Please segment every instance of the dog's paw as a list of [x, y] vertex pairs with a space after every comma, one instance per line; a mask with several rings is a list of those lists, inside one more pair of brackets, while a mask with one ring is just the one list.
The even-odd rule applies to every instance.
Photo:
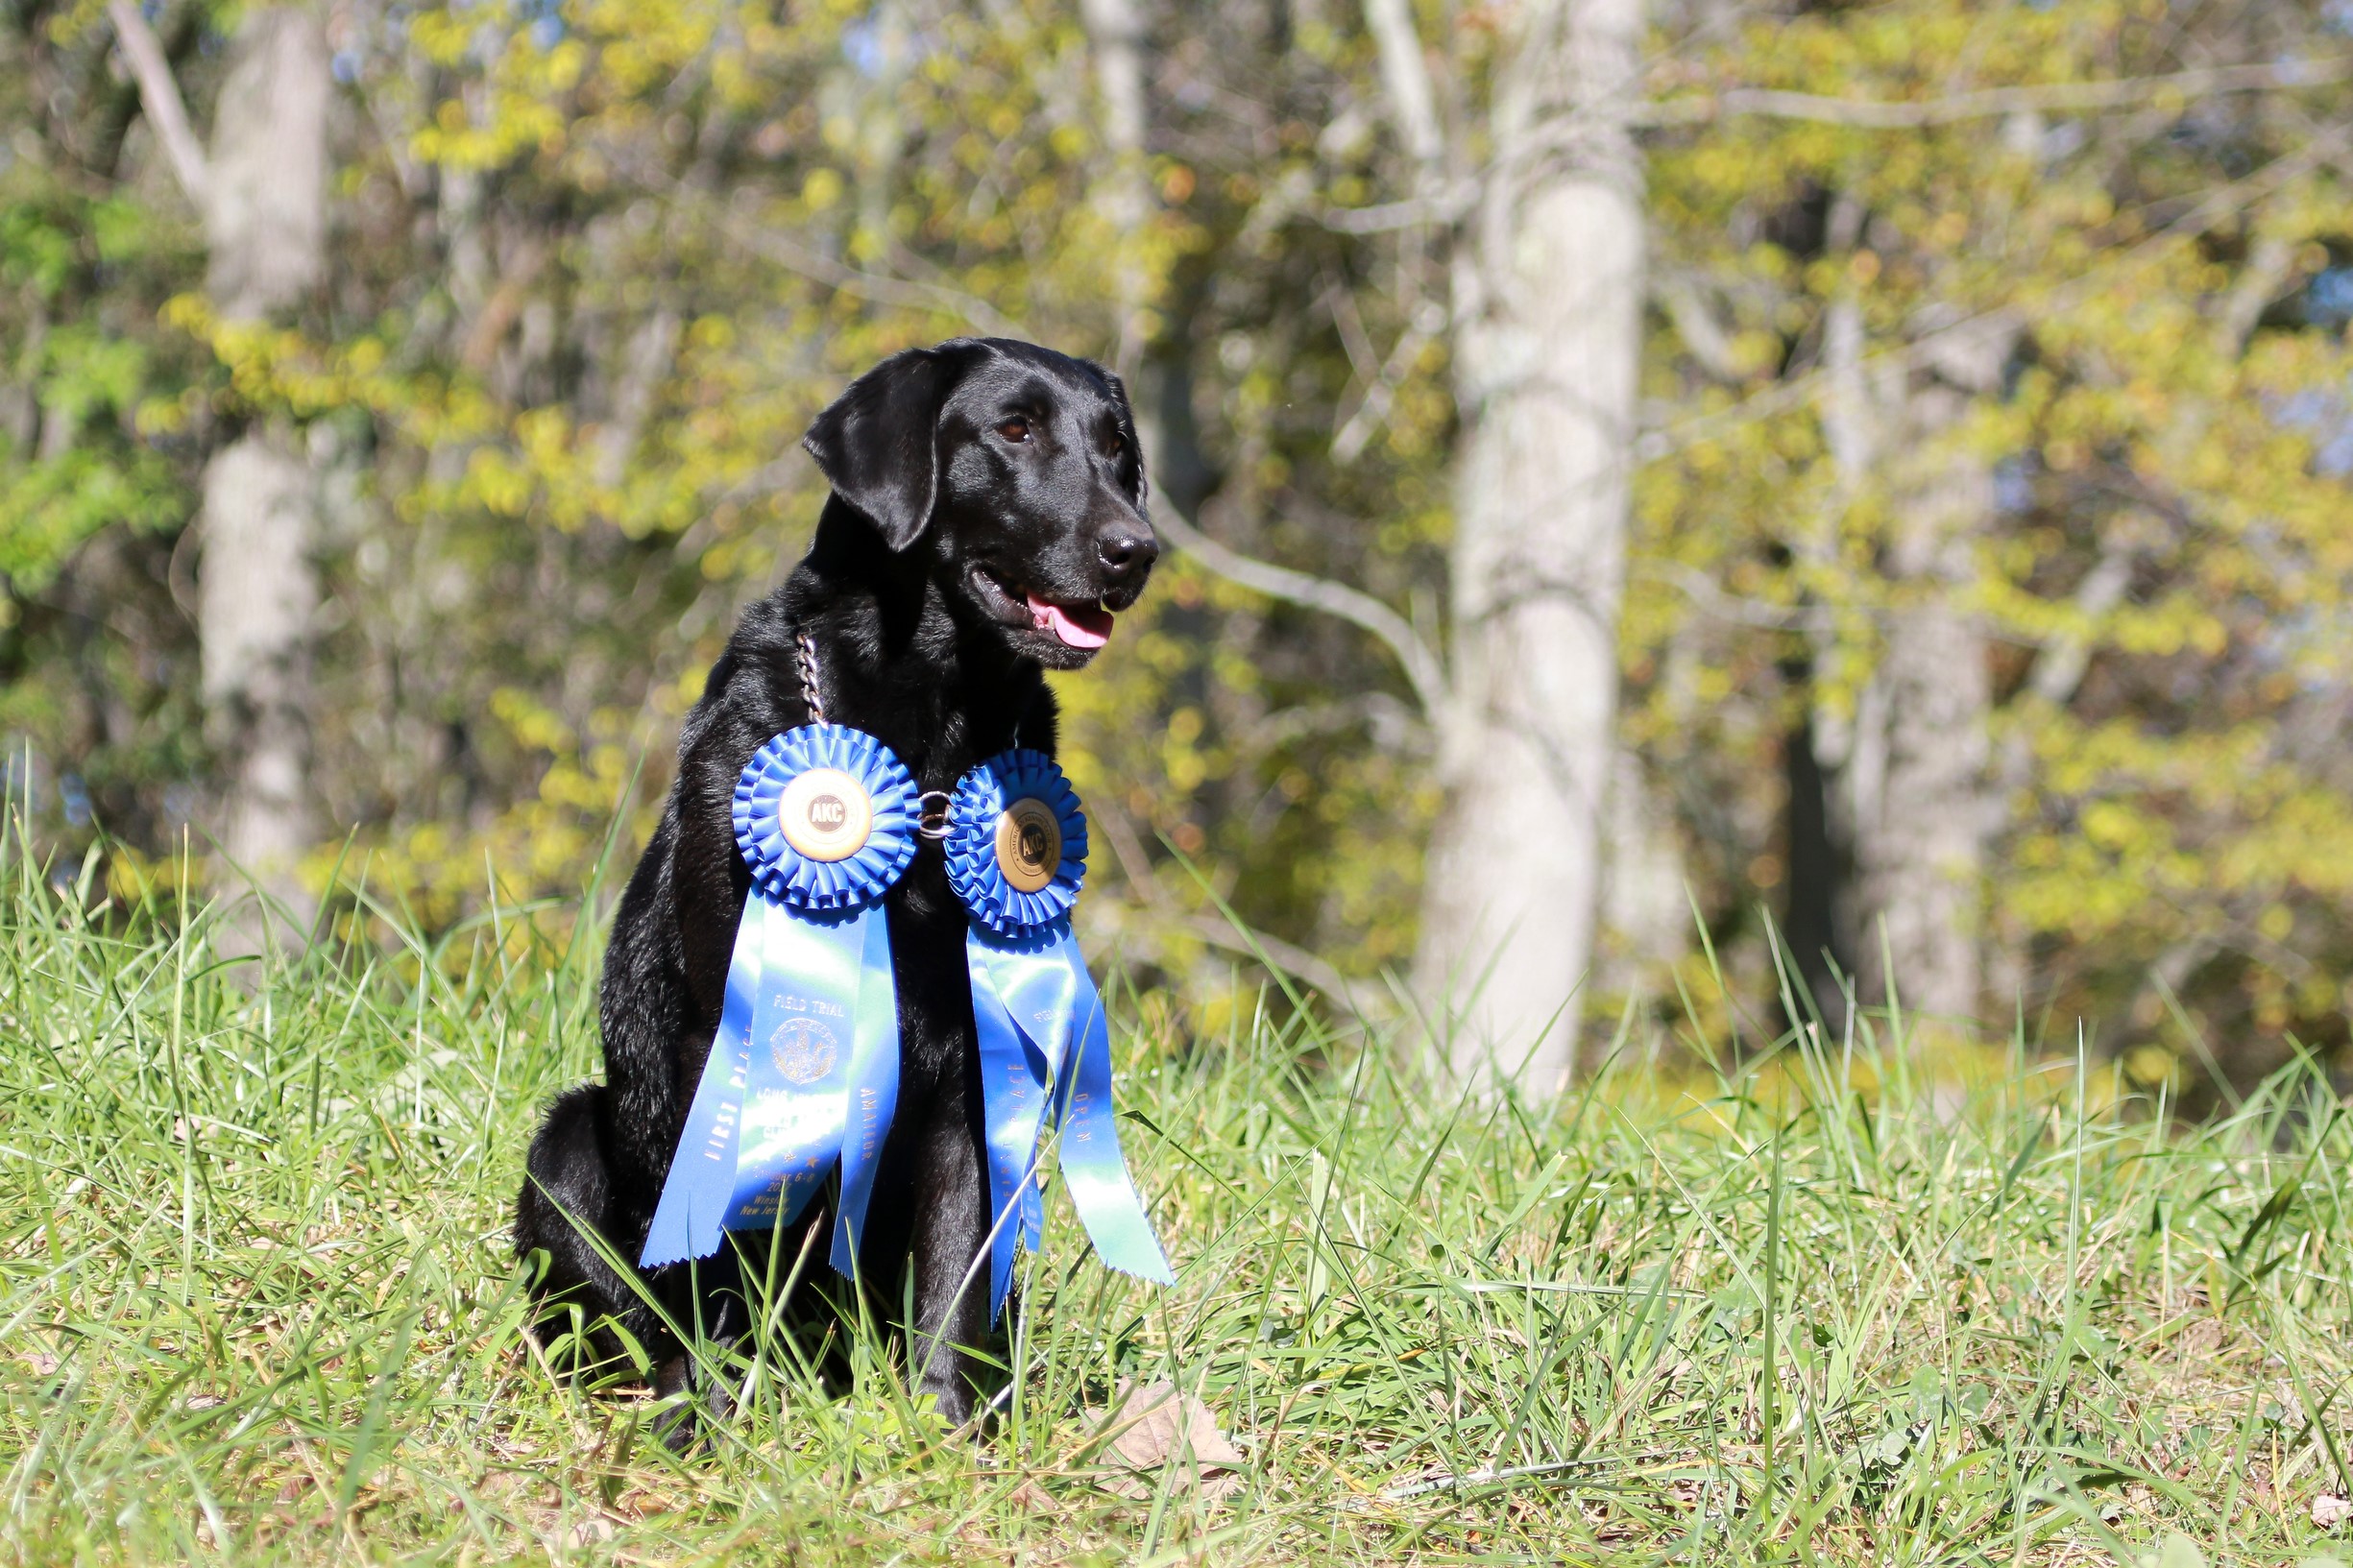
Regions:
[[683, 1353], [665, 1362], [656, 1368], [653, 1387], [656, 1402], [661, 1408], [652, 1425], [657, 1437], [674, 1454], [684, 1457], [697, 1449], [709, 1426], [725, 1422], [736, 1412], [733, 1391], [725, 1382], [698, 1374], [692, 1357]]
[[652, 1424], [655, 1436], [673, 1454], [684, 1458], [695, 1448], [701, 1435], [692, 1397], [690, 1357], [682, 1353], [658, 1364], [652, 1387], [657, 1405], [663, 1406]]

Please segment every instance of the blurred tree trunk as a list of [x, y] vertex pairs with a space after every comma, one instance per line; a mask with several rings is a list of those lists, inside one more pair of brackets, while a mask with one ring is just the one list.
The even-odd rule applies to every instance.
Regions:
[[[310, 784], [311, 635], [320, 596], [313, 561], [318, 483], [300, 432], [279, 420], [249, 428], [209, 461], [203, 476], [198, 618], [208, 736], [223, 764], [220, 840], [224, 853], [300, 920], [307, 916], [308, 899], [296, 877], [297, 860], [315, 839]], [[239, 28], [215, 116], [203, 205], [209, 250], [206, 292], [225, 321], [265, 321], [289, 309], [325, 277], [327, 122], [330, 86], [328, 52], [317, 21], [303, 10], [274, 8], [250, 12]], [[265, 922], [254, 920], [248, 933], [259, 938]]]
[[1636, 999], [1672, 994], [1661, 981], [1687, 953], [1695, 927], [1670, 794], [1652, 778], [1637, 749], [1622, 744], [1615, 748], [1601, 851], [1598, 953], [1592, 965], [1596, 989], [1605, 996]]
[[1825, 334], [1831, 391], [1825, 406], [1827, 432], [1846, 499], [1875, 484], [1884, 493], [1890, 520], [1880, 566], [1887, 580], [1888, 607], [1879, 657], [1850, 716], [1818, 712], [1805, 733], [1827, 798], [1827, 827], [1845, 878], [1832, 898], [1838, 933], [1863, 1001], [1884, 1002], [1892, 994], [1906, 1010], [1963, 1020], [1976, 1017], [1984, 981], [1983, 882], [1995, 808], [1989, 736], [1993, 698], [1986, 631], [1965, 601], [1979, 573], [1975, 550], [1995, 511], [1991, 468], [1956, 439], [1976, 398], [1996, 392], [2012, 334], [1997, 329], [1952, 342], [1910, 370], [1895, 360], [1876, 372], [1865, 365], [1859, 313], [1851, 298], [1832, 304]]
[[1639, 162], [1627, 124], [1637, 95], [1642, 0], [1528, 0], [1506, 48], [1491, 115], [1495, 160], [1456, 275], [1458, 403], [1464, 424], [1451, 558], [1453, 693], [1438, 723], [1445, 802], [1428, 855], [1418, 972], [1448, 1065], [1468, 1080], [1510, 1081], [1539, 1098], [1556, 1092], [1574, 1064], [1577, 1000], [1590, 961], [1600, 878], [1599, 834], [1613, 768], [1617, 647], [1645, 260]]
[[910, 133], [898, 96], [915, 62], [915, 40], [906, 6], [899, 0], [881, 0], [868, 18], [870, 61], [859, 98], [857, 232], [852, 236], [852, 255], [887, 256], [896, 239], [891, 229], [891, 210]]
[[[1831, 1036], [1841, 1036], [1847, 1025], [1846, 992], [1855, 971], [1842, 925], [1851, 880], [1851, 833], [1833, 830], [1832, 782], [1826, 774], [1827, 736], [1835, 735], [1845, 745], [1852, 725], [1831, 722], [1818, 707], [1801, 709], [1796, 723], [1783, 739], [1783, 780], [1785, 791], [1783, 840], [1786, 856], [1786, 889], [1780, 932], [1795, 970], [1792, 979], [1803, 987]], [[1784, 675], [1800, 688], [1811, 685], [1817, 664], [1810, 659], [1784, 665]], [[1811, 1021], [1801, 1002], [1797, 1015], [1784, 1021], [1793, 1026]]]
[[1081, 0], [1080, 14], [1089, 39], [1103, 109], [1102, 131], [1112, 167], [1098, 198], [1121, 245], [1114, 276], [1118, 319], [1112, 367], [1131, 386], [1137, 379], [1150, 325], [1146, 309], [1149, 271], [1136, 252], [1152, 204], [1145, 161], [1148, 105], [1144, 69], [1146, 27], [1138, 0]]
[[1954, 449], [1952, 436], [1968, 412], [1972, 392], [1932, 375], [1904, 398], [1902, 444], [1886, 464], [1893, 518], [1885, 566], [1895, 597], [1879, 663], [1859, 701], [1842, 788], [1851, 832], [1853, 877], [1847, 925], [1862, 995], [1880, 1001], [1896, 996], [1907, 1011], [1969, 1020], [1977, 1012], [1982, 983], [1982, 887], [1991, 810], [1988, 765], [1992, 692], [1986, 633], [1965, 601], [1977, 574], [1974, 546], [1994, 513], [1992, 476], [1980, 456]]

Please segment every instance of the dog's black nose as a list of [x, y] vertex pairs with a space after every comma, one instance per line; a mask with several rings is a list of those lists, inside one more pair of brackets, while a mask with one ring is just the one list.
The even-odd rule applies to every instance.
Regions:
[[1098, 543], [1099, 560], [1107, 577], [1114, 586], [1122, 585], [1146, 573], [1155, 561], [1158, 553], [1156, 542], [1151, 534], [1120, 531], [1104, 535]]

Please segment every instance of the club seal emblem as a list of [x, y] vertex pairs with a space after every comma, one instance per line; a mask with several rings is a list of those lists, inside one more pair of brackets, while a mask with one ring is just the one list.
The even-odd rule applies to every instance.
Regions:
[[790, 1018], [778, 1026], [770, 1039], [770, 1050], [777, 1072], [789, 1082], [803, 1086], [818, 1081], [831, 1072], [837, 1059], [837, 1043], [833, 1032], [826, 1025], [809, 1018]]

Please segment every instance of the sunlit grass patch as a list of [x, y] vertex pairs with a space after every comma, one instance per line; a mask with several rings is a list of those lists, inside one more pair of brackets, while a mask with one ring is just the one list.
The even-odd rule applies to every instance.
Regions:
[[[546, 1096], [594, 1069], [594, 951], [562, 921], [501, 909], [427, 944], [382, 919], [294, 964], [224, 964], [203, 913], [101, 911], [14, 856], [0, 899], [0, 1531], [12, 1560], [309, 1560], [332, 1555], [475, 1561], [1631, 1561], [2038, 1562], [2130, 1560], [2178, 1532], [2217, 1563], [2293, 1563], [2347, 1544], [2312, 1524], [2315, 1499], [2353, 1491], [2353, 1306], [2343, 1168], [2353, 1136], [2318, 1076], [2285, 1073], [2211, 1127], [2169, 1130], [2098, 1062], [2013, 1060], [1965, 1076], [1919, 1072], [1886, 1016], [1666, 1087], [1620, 1058], [1549, 1110], [1468, 1103], [1421, 1079], [1399, 1043], [1334, 1029], [1273, 996], [1213, 1037], [1114, 991], [1130, 1152], [1182, 1280], [1164, 1293], [1104, 1271], [1056, 1207], [1007, 1352], [1016, 1377], [985, 1438], [948, 1432], [910, 1397], [885, 1342], [854, 1335], [855, 1393], [830, 1399], [781, 1336], [720, 1366], [741, 1408], [693, 1458], [667, 1454], [643, 1393], [558, 1386], [527, 1339], [505, 1228], [524, 1138]], [[1087, 1421], [1125, 1380], [1197, 1391], [1244, 1457], [1238, 1488], [1196, 1486], [1183, 1467], [1128, 1475]]]

